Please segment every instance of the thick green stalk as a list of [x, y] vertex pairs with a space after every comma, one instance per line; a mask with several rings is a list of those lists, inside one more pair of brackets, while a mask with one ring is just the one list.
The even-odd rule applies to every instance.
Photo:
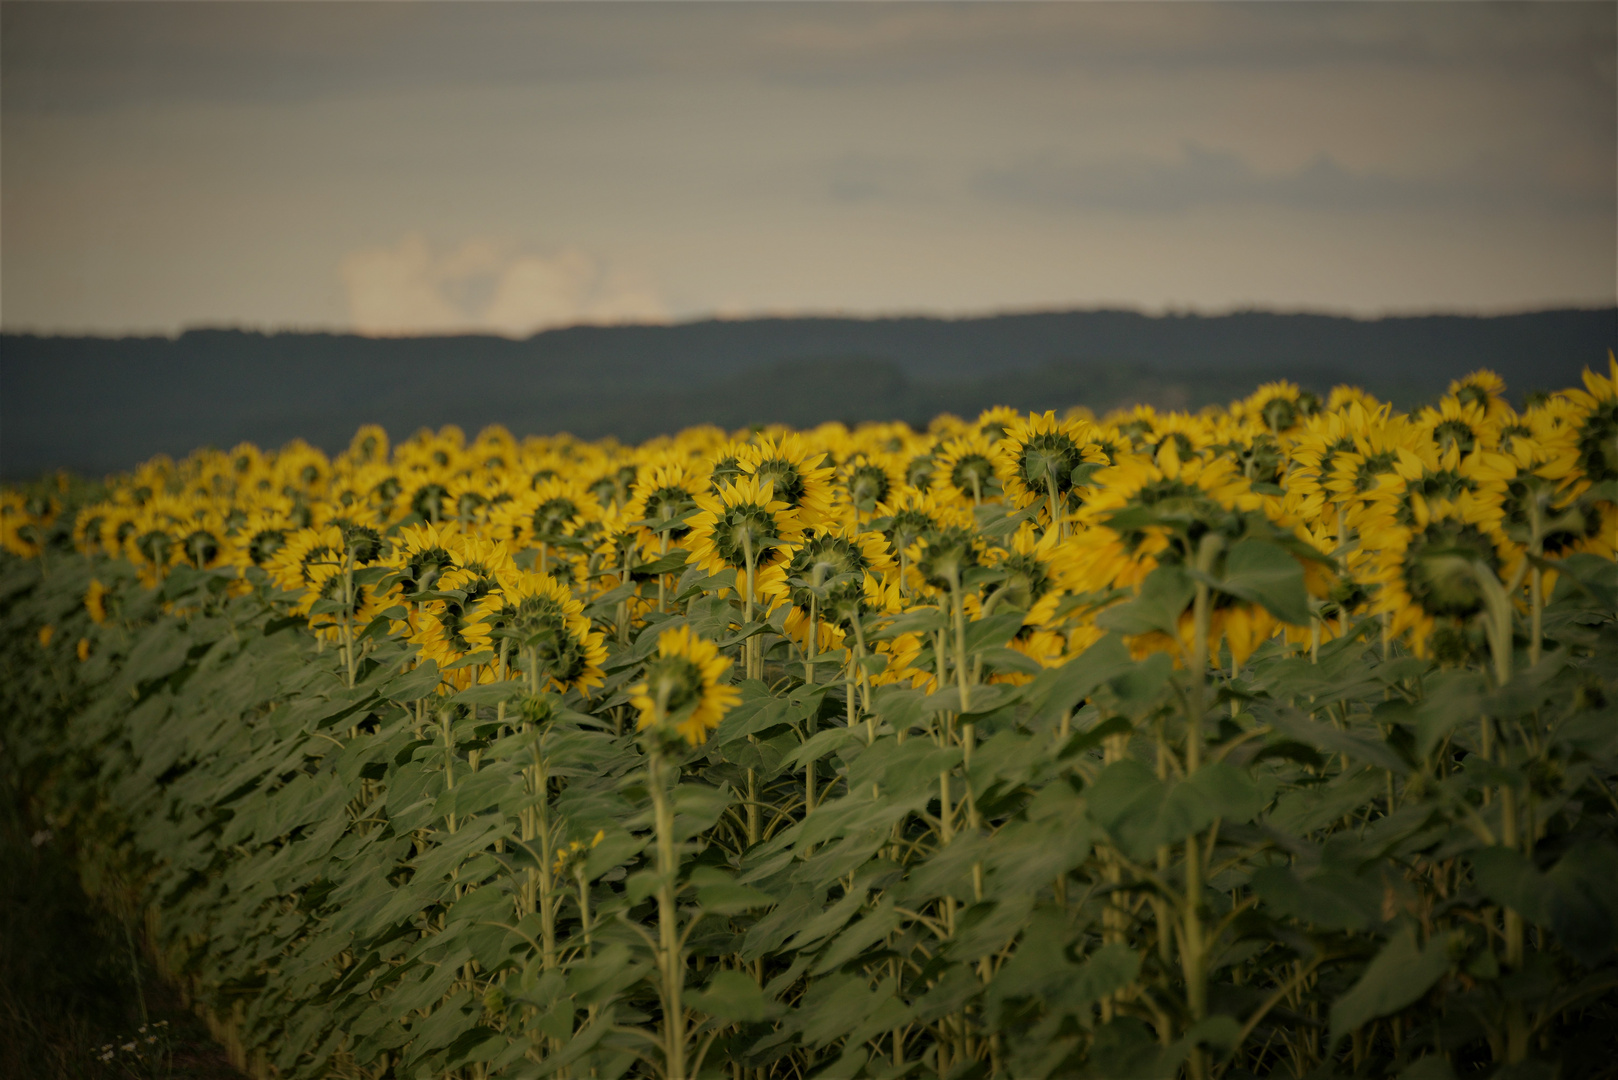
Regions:
[[660, 725], [655, 725], [650, 743], [649, 768], [654, 811], [654, 822], [658, 875], [659, 954], [658, 964], [662, 978], [663, 1042], [666, 1080], [686, 1080], [686, 1028], [683, 1003], [684, 969], [675, 903], [678, 867], [675, 850], [673, 812], [667, 789], [667, 764], [658, 741], [661, 737]]

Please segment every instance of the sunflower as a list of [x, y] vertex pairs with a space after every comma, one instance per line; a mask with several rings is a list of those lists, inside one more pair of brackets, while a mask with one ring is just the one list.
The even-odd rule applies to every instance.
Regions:
[[782, 545], [798, 541], [805, 533], [800, 517], [788, 503], [775, 497], [772, 482], [753, 476], [744, 476], [712, 493], [705, 493], [694, 498], [700, 512], [690, 519], [691, 563], [715, 575], [727, 569], [746, 570], [751, 566], [755, 574], [783, 560]]
[[1263, 500], [1251, 492], [1251, 485], [1229, 457], [1180, 459], [1176, 443], [1166, 442], [1153, 458], [1129, 454], [1095, 475], [1095, 493], [1081, 510], [1073, 543], [1079, 557], [1077, 583], [1080, 590], [1101, 592], [1117, 587], [1137, 587], [1167, 550], [1179, 561], [1190, 557], [1188, 533], [1229, 521], [1232, 515], [1261, 508]]
[[1463, 407], [1478, 407], [1486, 418], [1497, 425], [1507, 420], [1513, 412], [1504, 395], [1506, 388], [1504, 381], [1495, 373], [1486, 369], [1480, 369], [1450, 383], [1447, 396], [1456, 399]]
[[124, 546], [124, 557], [135, 565], [143, 584], [154, 589], [166, 576], [176, 557], [176, 540], [174, 523], [157, 515], [143, 513], [137, 518]]
[[300, 615], [307, 615], [323, 590], [330, 591], [333, 574], [340, 572], [344, 555], [341, 531], [333, 526], [322, 529], [307, 528], [298, 530], [287, 537], [284, 544], [271, 555], [265, 567], [272, 583], [278, 588], [299, 598], [293, 609]]
[[987, 500], [991, 501], [1000, 495], [1000, 470], [997, 466], [1000, 456], [995, 447], [985, 435], [975, 432], [946, 441], [935, 455], [934, 489], [945, 496], [977, 507]]
[[930, 491], [933, 486], [937, 468], [934, 451], [928, 450], [911, 456], [903, 464], [902, 480], [905, 485], [919, 491]]
[[1424, 408], [1415, 419], [1417, 427], [1440, 453], [1453, 449], [1464, 455], [1497, 445], [1503, 418], [1492, 418], [1481, 405], [1464, 403], [1458, 398], [1448, 396], [1439, 400], [1438, 406]]
[[1574, 404], [1580, 415], [1577, 424], [1579, 463], [1585, 482], [1592, 485], [1618, 478], [1618, 362], [1609, 351], [1609, 373], [1605, 378], [1587, 369], [1583, 373], [1584, 390], [1568, 390], [1565, 396]]
[[1009, 424], [997, 446], [1002, 486], [1013, 506], [1022, 508], [1048, 501], [1045, 516], [1048, 525], [1054, 524], [1050, 515], [1064, 516], [1082, 504], [1081, 490], [1085, 485], [1078, 472], [1083, 465], [1100, 466], [1110, 463], [1096, 443], [1094, 426], [1078, 420], [1058, 420], [1052, 410], [1040, 415], [1030, 414]]
[[1486, 609], [1486, 595], [1477, 573], [1499, 574], [1503, 565], [1503, 537], [1484, 511], [1483, 504], [1474, 502], [1453, 507], [1453, 513], [1412, 524], [1391, 524], [1364, 534], [1365, 545], [1373, 552], [1374, 568], [1368, 579], [1380, 588], [1372, 610], [1391, 614], [1390, 632], [1395, 636], [1408, 632], [1412, 649], [1420, 657], [1437, 651], [1441, 659], [1452, 658], [1464, 650], [1466, 624]]
[[[435, 660], [442, 668], [456, 663], [488, 644], [468, 637], [467, 628], [480, 601], [501, 587], [501, 582], [518, 571], [505, 543], [462, 534], [454, 538], [448, 550], [455, 562], [444, 568], [431, 588], [442, 597], [422, 602], [416, 630], [409, 640], [421, 647], [423, 656]], [[441, 594], [462, 593], [461, 598]]]
[[593, 630], [580, 602], [566, 586], [547, 574], [513, 569], [503, 575], [499, 588], [479, 600], [461, 632], [472, 650], [500, 650], [500, 642], [510, 641], [507, 664], [527, 678], [534, 693], [550, 687], [561, 693], [573, 688], [585, 693], [605, 682], [601, 667], [607, 656], [603, 635]]
[[489, 473], [506, 472], [519, 458], [519, 449], [517, 442], [508, 429], [497, 423], [483, 428], [467, 450], [467, 455], [476, 469]]
[[1051, 626], [1059, 604], [1064, 596], [1080, 590], [1078, 551], [1071, 545], [1058, 542], [1055, 532], [1038, 532], [1032, 524], [1025, 522], [1013, 536], [1008, 550], [988, 549], [984, 562], [1004, 574], [1003, 579], [986, 584], [981, 604], [975, 597], [969, 599], [968, 608], [975, 619], [982, 610], [1011, 610], [1024, 612], [1023, 627], [1018, 636], [1025, 638], [1037, 630]]
[[385, 430], [378, 424], [366, 424], [357, 429], [345, 454], [347, 464], [355, 467], [359, 466], [385, 463], [388, 459], [390, 447], [389, 440]]
[[506, 541], [514, 549], [538, 548], [538, 567], [541, 573], [550, 571], [555, 549], [571, 542], [588, 520], [599, 516], [601, 509], [595, 498], [577, 484], [561, 477], [551, 477], [537, 482], [533, 489], [495, 507], [490, 516], [489, 527], [495, 536]]
[[842, 492], [849, 506], [853, 509], [856, 523], [863, 517], [869, 518], [901, 484], [899, 462], [889, 454], [858, 451], [846, 460], [842, 470]]
[[770, 484], [776, 498], [793, 510], [803, 526], [821, 524], [832, 517], [834, 469], [823, 463], [824, 452], [814, 449], [801, 436], [790, 434], [780, 438], [766, 438], [745, 447], [737, 459], [743, 474], [757, 481]]
[[440, 575], [457, 564], [457, 548], [460, 535], [458, 527], [452, 523], [440, 527], [426, 524], [405, 527], [397, 534], [392, 552], [384, 563], [393, 569], [405, 601], [409, 603], [414, 595], [435, 589]]
[[1280, 438], [1300, 427], [1305, 420], [1320, 410], [1321, 403], [1318, 397], [1310, 391], [1302, 390], [1295, 384], [1286, 380], [1262, 385], [1254, 394], [1232, 407], [1231, 414], [1254, 425], [1257, 431], [1268, 433], [1271, 437]]
[[631, 519], [645, 522], [640, 535], [644, 548], [664, 553], [670, 545], [681, 546], [690, 533], [690, 526], [684, 519], [696, 509], [696, 496], [708, 489], [708, 477], [699, 462], [675, 452], [669, 451], [656, 456], [646, 464], [638, 476], [626, 512]]
[[92, 578], [84, 598], [84, 606], [92, 621], [98, 625], [104, 623], [107, 617], [106, 598], [109, 591], [98, 579]]
[[721, 682], [733, 662], [720, 654], [716, 644], [695, 635], [687, 625], [659, 634], [657, 653], [646, 662], [644, 680], [630, 688], [630, 701], [639, 711], [638, 730], [666, 727], [684, 737], [692, 746], [700, 744], [712, 729], [717, 728], [725, 713], [740, 701], [740, 693], [732, 686]]
[[866, 576], [873, 575], [879, 580], [894, 568], [882, 533], [859, 530], [846, 523], [837, 527], [815, 529], [800, 542], [781, 547], [783, 558], [760, 576], [759, 591], [772, 610], [783, 603], [791, 606], [783, 627], [793, 639], [807, 644], [812, 622], [839, 626], [849, 624], [869, 611]]
[[212, 512], [197, 516], [178, 539], [175, 555], [177, 561], [198, 570], [216, 569], [222, 566], [233, 565], [235, 561], [234, 542], [227, 532], [223, 522]]
[[[1386, 424], [1384, 412], [1369, 412], [1357, 401], [1351, 401], [1343, 408], [1326, 410], [1309, 419], [1292, 444], [1285, 482], [1287, 505], [1306, 521], [1332, 517], [1346, 508], [1351, 492], [1332, 486], [1330, 481], [1339, 462], [1359, 453], [1362, 445]], [[1356, 467], [1364, 461], [1363, 456], [1356, 460]], [[1391, 470], [1392, 457], [1386, 462]]]
[[109, 528], [109, 506], [104, 503], [93, 503], [82, 508], [76, 516], [73, 533], [75, 549], [85, 554], [100, 554], [110, 550], [112, 543]]

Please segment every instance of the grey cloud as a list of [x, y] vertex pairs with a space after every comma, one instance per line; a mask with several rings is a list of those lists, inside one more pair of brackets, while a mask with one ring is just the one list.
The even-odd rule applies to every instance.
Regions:
[[862, 203], [903, 199], [909, 201], [930, 197], [933, 193], [928, 187], [924, 166], [917, 160], [864, 154], [850, 154], [836, 159], [825, 170], [825, 193], [836, 203]]
[[1297, 70], [1326, 65], [1476, 69], [1507, 79], [1549, 73], [1602, 89], [1612, 86], [1618, 13], [1611, 4], [978, 4], [824, 5], [457, 3], [422, 4], [237, 2], [66, 3], [13, 0], [0, 9], [0, 68], [6, 110], [84, 109], [155, 99], [302, 100], [343, 93], [380, 93], [407, 86], [575, 83], [606, 79], [731, 76], [773, 81], [851, 84], [953, 79], [977, 75], [1113, 71]]
[[1077, 163], [1050, 154], [979, 171], [969, 181], [972, 192], [990, 200], [1146, 215], [1180, 213], [1199, 208], [1246, 205], [1348, 213], [1456, 208], [1528, 208], [1558, 214], [1614, 213], [1610, 185], [1598, 190], [1551, 185], [1496, 169], [1480, 168], [1438, 177], [1406, 177], [1349, 169], [1325, 152], [1294, 171], [1267, 173], [1255, 169], [1237, 153], [1185, 143], [1176, 159], [1133, 157]]

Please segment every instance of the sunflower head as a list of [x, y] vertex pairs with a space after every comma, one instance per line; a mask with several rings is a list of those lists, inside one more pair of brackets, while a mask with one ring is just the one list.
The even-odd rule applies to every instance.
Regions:
[[981, 541], [973, 528], [964, 525], [954, 524], [930, 531], [919, 538], [912, 549], [911, 562], [926, 584], [940, 590], [949, 590], [960, 587], [967, 571], [981, 565], [980, 551]]
[[768, 485], [776, 498], [795, 511], [804, 525], [817, 524], [830, 517], [832, 502], [834, 470], [824, 462], [825, 453], [814, 449], [799, 435], [786, 435], [780, 438], [765, 438], [747, 445], [738, 456], [742, 472], [759, 483]]
[[1618, 478], [1618, 364], [1609, 352], [1609, 377], [1603, 377], [1586, 370], [1584, 374], [1585, 391], [1572, 391], [1568, 395], [1584, 412], [1577, 429], [1577, 444], [1580, 466], [1586, 479], [1593, 485]]
[[107, 617], [106, 600], [108, 589], [97, 579], [92, 579], [84, 598], [84, 605], [93, 622], [99, 625], [105, 622]]
[[1265, 385], [1242, 403], [1241, 411], [1254, 420], [1261, 429], [1276, 437], [1284, 435], [1299, 427], [1306, 419], [1320, 410], [1321, 400], [1312, 392], [1300, 389], [1296, 384], [1282, 381]]
[[756, 568], [776, 560], [775, 549], [802, 536], [803, 528], [798, 515], [788, 503], [775, 497], [772, 483], [745, 475], [715, 492], [698, 496], [695, 500], [700, 512], [691, 519], [692, 560], [716, 574], [726, 569], [742, 570], [751, 557]]
[[499, 649], [502, 642], [509, 642], [508, 664], [514, 669], [555, 690], [578, 689], [586, 693], [605, 681], [601, 666], [607, 658], [603, 635], [592, 630], [581, 603], [567, 587], [547, 574], [511, 569], [501, 575], [500, 588], [477, 601], [464, 631], [467, 641], [477, 648]]
[[440, 574], [446, 569], [455, 565], [457, 560], [455, 550], [459, 534], [457, 527], [452, 523], [441, 528], [428, 524], [404, 528], [400, 532], [390, 564], [395, 567], [406, 597], [433, 589]]
[[362, 426], [357, 430], [348, 447], [347, 455], [351, 463], [358, 465], [386, 462], [389, 452], [389, 440], [385, 430], [380, 425], [368, 424]]
[[1412, 600], [1431, 616], [1465, 619], [1482, 612], [1486, 597], [1477, 581], [1476, 566], [1483, 565], [1493, 571], [1498, 569], [1499, 561], [1492, 541], [1474, 525], [1449, 518], [1431, 522], [1412, 538], [1403, 561], [1404, 580]]
[[1108, 463], [1107, 457], [1095, 443], [1093, 426], [1081, 420], [1058, 420], [1053, 411], [1040, 415], [1031, 414], [1010, 424], [998, 445], [1004, 489], [1016, 506], [1029, 506], [1050, 496], [1069, 509], [1078, 506], [1077, 490], [1083, 485], [1083, 466], [1091, 466], [1090, 472]]
[[867, 514], [874, 512], [877, 506], [886, 501], [895, 486], [892, 475], [883, 464], [871, 458], [863, 456], [848, 462], [845, 489], [849, 502], [862, 513]]
[[779, 577], [772, 575], [762, 591], [776, 600], [788, 602], [798, 611], [809, 611], [812, 605], [822, 619], [835, 624], [849, 623], [866, 612], [865, 579], [868, 573], [882, 574], [891, 569], [885, 538], [877, 532], [857, 532], [846, 526], [836, 530], [820, 530], [800, 543], [782, 549], [786, 558], [779, 568]]
[[639, 712], [637, 728], [653, 737], [677, 735], [693, 746], [702, 742], [710, 731], [717, 728], [725, 713], [741, 699], [737, 689], [720, 682], [732, 664], [712, 642], [695, 635], [688, 625], [659, 633], [657, 653], [647, 661], [643, 681], [630, 688], [631, 702]]
[[997, 498], [1000, 493], [999, 453], [985, 435], [973, 433], [946, 441], [935, 456], [936, 468], [934, 483], [940, 492], [959, 501], [977, 505], [987, 499]]

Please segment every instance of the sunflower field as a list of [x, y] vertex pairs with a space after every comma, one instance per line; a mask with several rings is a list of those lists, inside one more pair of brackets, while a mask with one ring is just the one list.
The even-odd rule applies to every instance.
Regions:
[[4, 493], [0, 594], [0, 758], [39, 816], [73, 836], [87, 889], [136, 925], [152, 958], [253, 1077], [827, 1080], [901, 1078], [1361, 1076], [1542, 1078], [1613, 1075], [1618, 1017], [1618, 364], [1516, 410], [1488, 371], [1459, 380], [1437, 404], [1406, 414], [1345, 386], [1324, 400], [1284, 382], [1204, 413], [941, 416], [923, 433], [902, 425], [686, 432], [642, 445], [426, 430], [397, 445], [369, 426], [335, 459], [303, 443], [158, 459], [98, 485], [60, 477]]

